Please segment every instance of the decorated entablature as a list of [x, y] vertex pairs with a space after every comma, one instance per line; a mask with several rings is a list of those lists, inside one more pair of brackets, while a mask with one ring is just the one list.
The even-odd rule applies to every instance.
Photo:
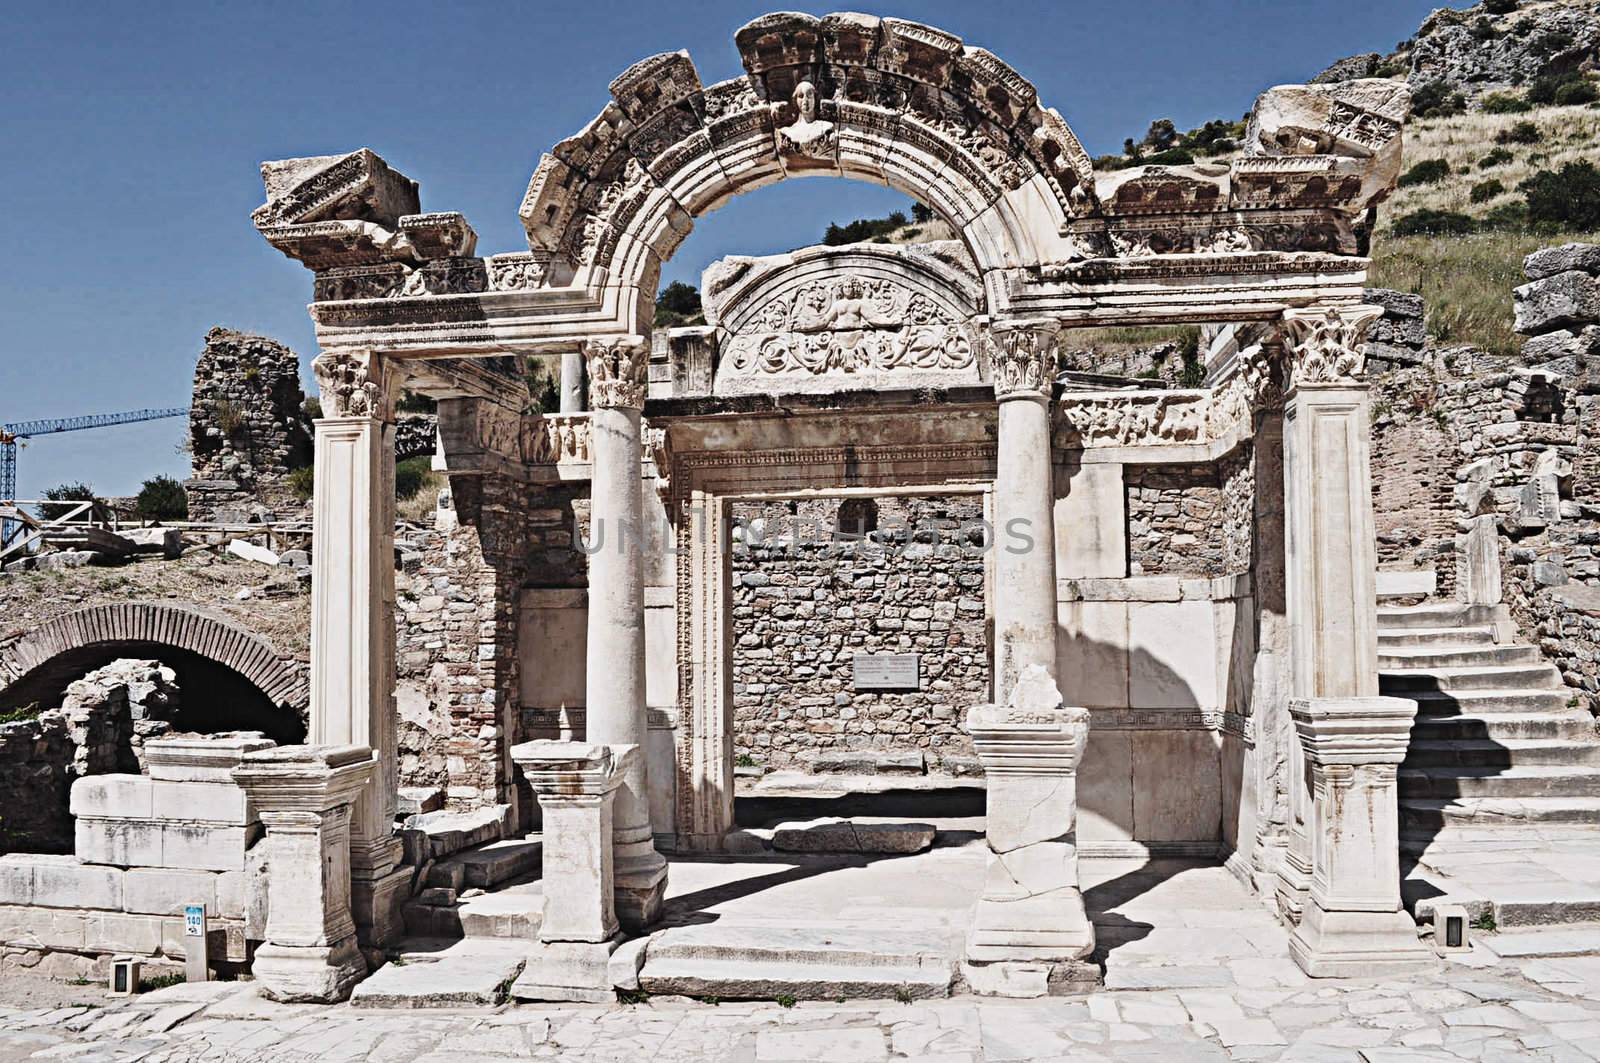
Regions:
[[417, 186], [369, 151], [264, 164], [268, 200], [253, 216], [266, 239], [316, 272], [314, 315], [322, 347], [366, 347], [406, 357], [573, 350], [595, 337], [649, 335], [659, 271], [699, 217], [737, 195], [792, 176], [835, 175], [886, 184], [925, 202], [947, 221], [965, 247], [992, 318], [1053, 318], [1067, 325], [1273, 319], [1290, 307], [1358, 302], [1367, 264], [1361, 257], [1369, 211], [1394, 185], [1409, 94], [1403, 81], [1374, 80], [1269, 89], [1256, 103], [1243, 155], [1225, 166], [1137, 167], [1099, 176], [1059, 112], [1040, 101], [1033, 85], [997, 57], [939, 29], [890, 17], [779, 13], [758, 18], [734, 34], [746, 74], [706, 87], [686, 52], [663, 53], [640, 61], [610, 83], [612, 98], [586, 127], [543, 155], [519, 210], [529, 250], [478, 256], [475, 233], [459, 213], [421, 213]]

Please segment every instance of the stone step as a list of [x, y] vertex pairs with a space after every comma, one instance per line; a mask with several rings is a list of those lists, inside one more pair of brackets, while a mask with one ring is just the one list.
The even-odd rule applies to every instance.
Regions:
[[1478, 716], [1501, 713], [1560, 713], [1570, 708], [1571, 695], [1564, 689], [1521, 689], [1458, 691], [1407, 690], [1402, 694], [1380, 682], [1383, 693], [1410, 698], [1418, 703], [1418, 717]]
[[350, 998], [351, 1006], [363, 1008], [411, 1009], [488, 1007], [493, 1009], [505, 1003], [508, 988], [525, 964], [530, 945], [466, 939], [437, 954], [427, 962], [388, 963], [356, 986]]
[[1491, 627], [1504, 616], [1504, 607], [1431, 602], [1413, 606], [1379, 606], [1377, 610], [1377, 625], [1380, 633], [1404, 630], [1469, 627]]
[[1378, 661], [1379, 670], [1425, 670], [1439, 668], [1460, 668], [1499, 667], [1542, 664], [1544, 659], [1536, 647], [1525, 645], [1475, 645], [1471, 646], [1435, 646], [1380, 649]]
[[1586, 742], [1554, 739], [1487, 738], [1427, 740], [1413, 738], [1403, 768], [1419, 768], [1453, 766], [1472, 767], [1501, 767], [1535, 765], [1583, 765], [1600, 767], [1600, 742]]
[[1431, 798], [1480, 797], [1493, 798], [1600, 797], [1600, 768], [1571, 765], [1519, 765], [1509, 767], [1463, 767], [1401, 768], [1397, 774], [1400, 798]]
[[1429, 798], [1402, 798], [1399, 802], [1402, 830], [1418, 831], [1454, 826], [1519, 825], [1542, 823], [1571, 824], [1600, 823], [1600, 798], [1568, 797], [1516, 798], [1466, 798], [1451, 799]]
[[542, 893], [530, 889], [483, 894], [448, 905], [427, 905], [416, 899], [402, 905], [402, 913], [408, 936], [424, 938], [510, 939], [535, 940], [542, 922], [544, 904]]
[[491, 889], [506, 882], [538, 873], [541, 869], [542, 841], [538, 836], [493, 842], [460, 852], [438, 861], [428, 871], [425, 885], [451, 888], [459, 891], [472, 888]]
[[1543, 663], [1522, 665], [1478, 667], [1444, 667], [1397, 669], [1379, 669], [1380, 689], [1386, 694], [1403, 697], [1415, 692], [1449, 692], [1556, 690], [1564, 687], [1560, 674], [1553, 666]]
[[1433, 741], [1526, 739], [1559, 740], [1592, 743], [1597, 740], [1594, 720], [1583, 710], [1565, 708], [1559, 712], [1497, 712], [1479, 713], [1465, 712], [1458, 715], [1418, 715], [1412, 730], [1412, 743]]
[[955, 973], [954, 944], [928, 935], [869, 929], [795, 929], [762, 925], [728, 926], [712, 924], [668, 929], [651, 940], [640, 975], [640, 986], [648, 992], [739, 999], [769, 999], [782, 995], [811, 1000], [909, 998], [928, 999], [948, 996]]
[[1380, 653], [1404, 647], [1439, 647], [1490, 646], [1495, 645], [1493, 628], [1487, 627], [1469, 627], [1421, 628], [1386, 630], [1380, 626], [1377, 637]]

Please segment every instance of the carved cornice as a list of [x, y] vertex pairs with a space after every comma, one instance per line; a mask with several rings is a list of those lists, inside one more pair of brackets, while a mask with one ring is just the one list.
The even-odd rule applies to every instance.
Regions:
[[997, 399], [1026, 398], [1049, 398], [1054, 383], [1059, 343], [1059, 325], [1052, 319], [1039, 318], [993, 322], [990, 327], [994, 388]]
[[642, 409], [647, 391], [647, 372], [650, 347], [639, 335], [604, 339], [590, 340], [584, 351], [589, 387], [590, 406], [594, 408], [615, 408]]
[[1288, 364], [1288, 385], [1290, 389], [1310, 385], [1358, 385], [1365, 380], [1365, 336], [1370, 325], [1384, 313], [1381, 307], [1363, 306], [1292, 309], [1284, 312], [1283, 333]]
[[373, 351], [341, 349], [322, 353], [312, 363], [313, 372], [319, 386], [323, 414], [327, 417], [366, 417], [381, 421], [394, 420], [392, 375], [384, 359]]

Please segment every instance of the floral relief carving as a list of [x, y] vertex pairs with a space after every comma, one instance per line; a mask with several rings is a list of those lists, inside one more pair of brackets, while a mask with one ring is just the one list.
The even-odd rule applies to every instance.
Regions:
[[893, 369], [958, 370], [974, 365], [974, 351], [965, 329], [931, 298], [885, 280], [847, 276], [841, 279], [818, 281], [771, 299], [753, 315], [751, 329], [733, 339], [728, 348], [729, 363], [738, 371], [753, 374], [850, 372]]
[[1348, 306], [1285, 311], [1284, 332], [1292, 386], [1327, 384], [1353, 384], [1361, 382], [1365, 375], [1365, 338], [1369, 325], [1384, 313], [1378, 306]]
[[589, 403], [596, 408], [623, 408], [642, 409], [646, 395], [649, 348], [641, 337], [630, 336], [599, 340], [590, 340], [584, 352], [589, 383]]
[[515, 291], [536, 289], [542, 284], [545, 273], [544, 265], [532, 258], [525, 256], [500, 256], [488, 260], [489, 289], [497, 291]]
[[1194, 443], [1203, 441], [1206, 435], [1211, 402], [1205, 393], [1180, 392], [1131, 395], [1064, 403], [1063, 418], [1069, 437], [1081, 446], [1127, 446]]

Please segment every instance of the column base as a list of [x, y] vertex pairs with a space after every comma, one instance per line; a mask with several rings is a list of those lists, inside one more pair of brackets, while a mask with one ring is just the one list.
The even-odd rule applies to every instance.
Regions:
[[613, 891], [616, 916], [623, 929], [630, 932], [638, 932], [658, 922], [661, 917], [667, 883], [668, 869], [665, 859], [652, 851], [655, 866], [628, 870], [619, 869], [615, 872]]
[[365, 877], [360, 871], [353, 873], [351, 884], [351, 913], [356, 925], [359, 942], [363, 947], [380, 949], [405, 935], [401, 906], [409, 897], [413, 869], [402, 866], [374, 878]]
[[1429, 970], [1437, 966], [1438, 960], [1433, 951], [1419, 941], [1416, 924], [1402, 912], [1339, 911], [1329, 912], [1313, 902], [1306, 906], [1303, 919], [1290, 937], [1290, 955], [1308, 976], [1337, 978], [1380, 977]]
[[604, 942], [542, 942], [534, 945], [522, 972], [511, 986], [510, 997], [520, 1001], [605, 1003], [616, 1000], [609, 965], [610, 958], [625, 939], [619, 934]]
[[961, 979], [969, 990], [976, 995], [1024, 999], [1075, 994], [1094, 990], [1103, 986], [1103, 971], [1099, 965], [1085, 960], [1050, 962], [1007, 961], [987, 963], [976, 963], [969, 960], [961, 963]]
[[337, 1003], [348, 999], [354, 986], [366, 976], [368, 967], [353, 935], [331, 946], [289, 946], [266, 943], [257, 948], [253, 959], [252, 973], [264, 996], [275, 1001], [289, 1003]]
[[980, 899], [967, 941], [966, 958], [972, 963], [1027, 962], [1068, 962], [1080, 960], [1093, 952], [1095, 944], [1094, 928], [1087, 916], [1081, 893], [1076, 886], [1064, 886], [1047, 893], [1013, 900]]
[[1301, 860], [1292, 846], [1284, 848], [1276, 870], [1275, 896], [1279, 916], [1291, 926], [1298, 926], [1309, 903], [1311, 868]]

